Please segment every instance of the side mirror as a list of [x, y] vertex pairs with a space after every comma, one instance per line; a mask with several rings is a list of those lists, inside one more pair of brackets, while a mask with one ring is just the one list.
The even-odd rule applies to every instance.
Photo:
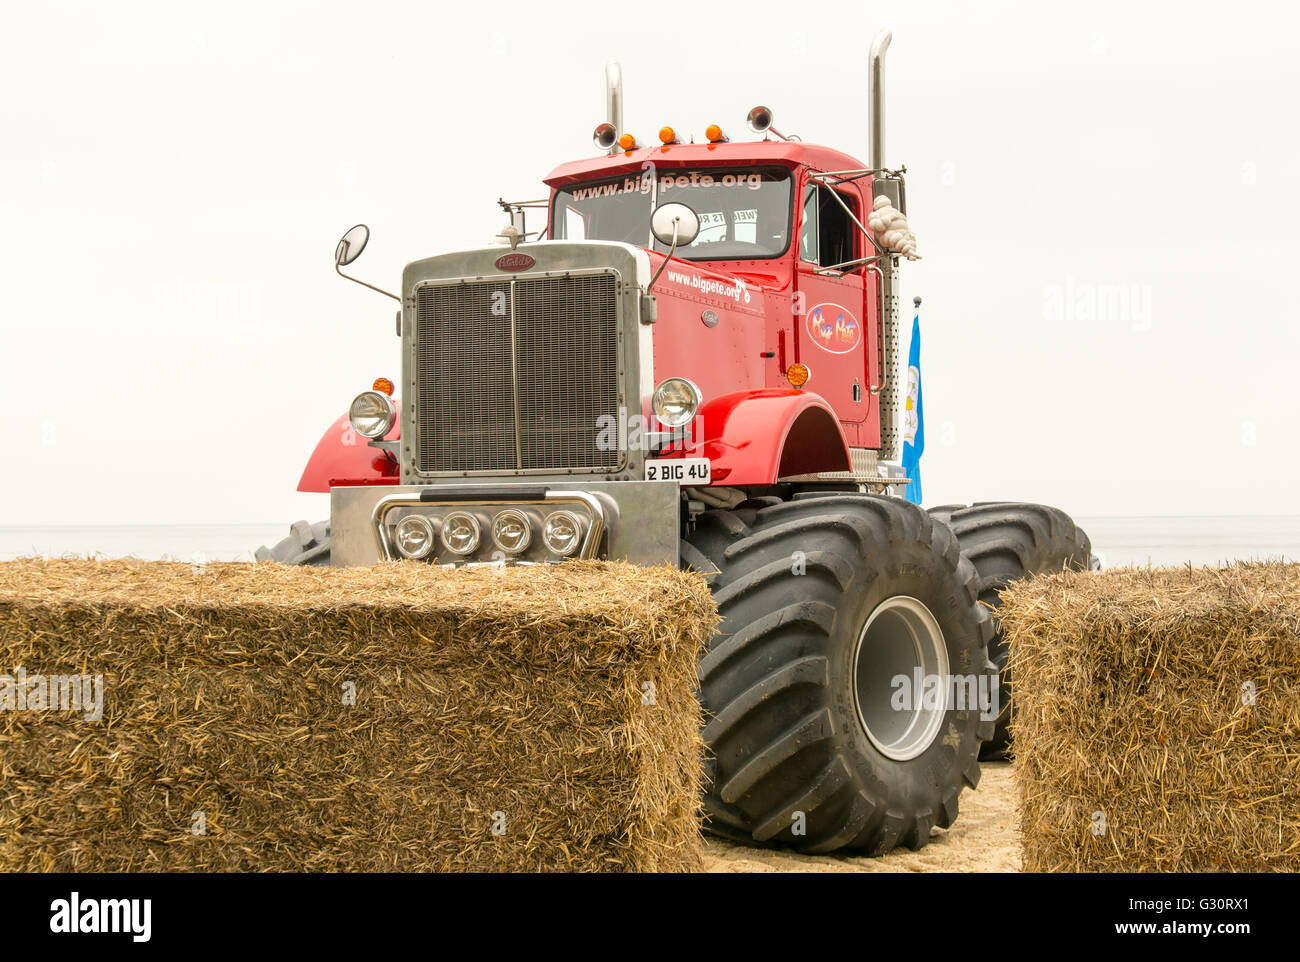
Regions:
[[661, 243], [669, 246], [668, 254], [659, 266], [647, 286], [647, 295], [653, 290], [654, 285], [679, 246], [689, 246], [696, 238], [700, 229], [699, 217], [691, 207], [682, 203], [670, 202], [657, 207], [651, 215], [651, 231], [655, 239]]
[[700, 228], [699, 217], [693, 209], [686, 204], [671, 202], [662, 205], [655, 209], [651, 217], [651, 231], [656, 240], [673, 248], [680, 246], [688, 246], [697, 238]]
[[400, 297], [359, 279], [346, 274], [341, 270], [342, 266], [349, 265], [359, 257], [368, 242], [369, 232], [366, 225], [358, 224], [346, 232], [340, 240], [336, 248], [335, 259], [336, 272], [343, 277], [402, 303]]
[[337, 244], [335, 257], [336, 267], [347, 266], [357, 259], [363, 251], [368, 242], [369, 234], [368, 227], [363, 224], [358, 224], [346, 232]]

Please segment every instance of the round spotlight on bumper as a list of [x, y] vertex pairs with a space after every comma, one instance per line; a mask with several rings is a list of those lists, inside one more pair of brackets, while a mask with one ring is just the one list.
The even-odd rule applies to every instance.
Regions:
[[657, 418], [665, 425], [672, 428], [679, 428], [689, 423], [696, 414], [703, 401], [701, 390], [689, 379], [678, 377], [670, 377], [661, 382], [655, 389], [652, 400], [652, 407]]
[[395, 528], [394, 539], [399, 552], [405, 558], [416, 560], [426, 557], [433, 549], [435, 542], [435, 534], [432, 523], [425, 517], [417, 515], [411, 515], [402, 519]]
[[358, 395], [351, 404], [349, 411], [349, 420], [354, 431], [361, 436], [371, 439], [383, 438], [393, 426], [397, 413], [395, 404], [390, 397], [377, 391], [367, 391]]
[[453, 512], [444, 518], [441, 529], [442, 541], [448, 550], [458, 555], [468, 555], [477, 548], [481, 540], [481, 529], [478, 521], [474, 516], [464, 512]]
[[510, 554], [517, 554], [525, 551], [531, 542], [532, 526], [528, 517], [522, 512], [515, 509], [507, 509], [497, 514], [492, 524], [492, 538], [497, 547]]
[[558, 511], [548, 516], [543, 526], [543, 540], [547, 548], [555, 554], [566, 557], [576, 552], [581, 545], [585, 529], [583, 521], [574, 514], [567, 511]]

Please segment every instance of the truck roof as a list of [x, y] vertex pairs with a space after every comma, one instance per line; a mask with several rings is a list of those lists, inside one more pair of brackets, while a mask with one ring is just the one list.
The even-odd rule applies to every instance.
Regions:
[[660, 166], [737, 165], [775, 163], [789, 166], [806, 165], [824, 171], [864, 169], [868, 165], [840, 151], [824, 146], [796, 141], [768, 140], [731, 142], [641, 146], [635, 149], [568, 162], [555, 168], [543, 180], [548, 186], [559, 187], [572, 183], [632, 172], [640, 173], [643, 163], [651, 161]]

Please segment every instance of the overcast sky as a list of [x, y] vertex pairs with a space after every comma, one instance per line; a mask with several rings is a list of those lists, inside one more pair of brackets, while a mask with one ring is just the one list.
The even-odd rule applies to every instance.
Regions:
[[362, 220], [373, 232], [356, 272], [380, 286], [397, 287], [402, 264], [437, 251], [484, 244], [504, 223], [494, 200], [543, 196], [540, 178], [559, 162], [593, 154], [589, 132], [604, 117], [602, 75], [607, 58], [623, 62], [627, 126], [645, 141], [665, 122], [698, 137], [711, 121], [739, 136], [749, 107], [770, 105], [778, 128], [865, 158], [867, 49], [879, 27], [895, 31], [889, 56], [887, 164], [908, 166], [909, 213], [925, 259], [903, 268], [903, 303], [922, 295], [926, 503], [1006, 499], [1052, 502], [1078, 515], [1294, 513], [1300, 471], [1297, 301], [1300, 18], [1296, 4], [1152, 4], [852, 3], [805, 9], [787, 3], [627, 4], [223, 3], [11, 4], [0, 40], [0, 409], [9, 417], [0, 482], [0, 524], [287, 521], [328, 516], [327, 497], [292, 490], [319, 435], [376, 376], [399, 371], [392, 302], [333, 275], [331, 255], [339, 233]]

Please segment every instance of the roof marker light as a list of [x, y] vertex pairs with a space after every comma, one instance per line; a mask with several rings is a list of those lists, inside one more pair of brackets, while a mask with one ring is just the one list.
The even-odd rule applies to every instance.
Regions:
[[711, 124], [706, 128], [705, 135], [709, 143], [720, 143], [729, 142], [729, 139], [718, 124]]
[[618, 138], [618, 146], [625, 151], [630, 151], [637, 148], [637, 143], [635, 137], [629, 133], [627, 133]]
[[678, 144], [680, 142], [674, 130], [671, 126], [663, 126], [659, 132], [659, 138], [664, 145]]

